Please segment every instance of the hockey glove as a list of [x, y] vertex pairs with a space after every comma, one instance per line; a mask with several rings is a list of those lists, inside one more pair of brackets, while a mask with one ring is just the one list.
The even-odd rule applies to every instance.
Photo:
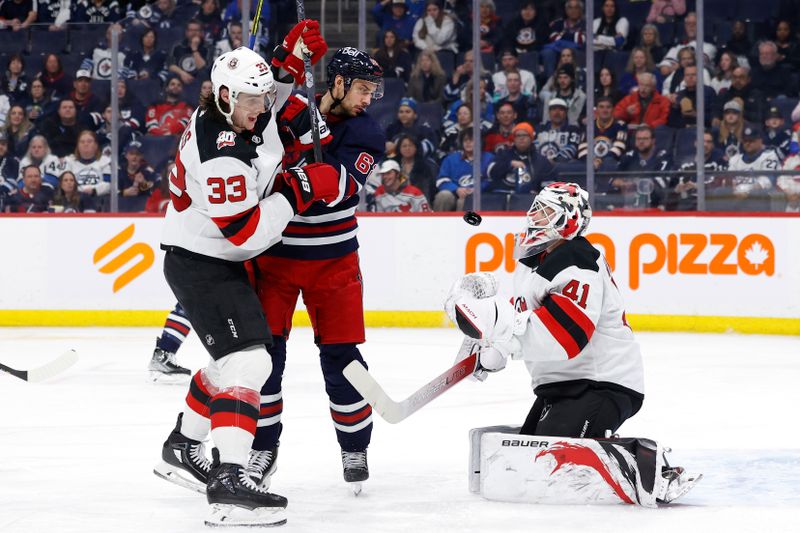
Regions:
[[313, 66], [324, 56], [329, 48], [321, 35], [318, 21], [307, 19], [297, 23], [286, 36], [281, 45], [276, 46], [271, 63], [274, 67], [281, 68], [292, 75], [296, 84], [301, 86], [305, 81], [304, 54], [308, 54]]
[[281, 182], [277, 192], [284, 195], [292, 206], [296, 213], [304, 213], [315, 201], [332, 202], [337, 198], [339, 193], [339, 171], [331, 165], [320, 163], [314, 163], [301, 167], [291, 168], [281, 174]]
[[446, 312], [451, 321], [456, 322], [455, 307], [455, 301], [460, 297], [469, 296], [480, 299], [492, 297], [497, 294], [497, 281], [494, 275], [489, 272], [476, 272], [459, 277], [453, 284], [445, 301], [444, 306]]
[[[300, 153], [313, 148], [313, 143], [311, 117], [306, 98], [300, 95], [291, 95], [280, 115], [278, 123], [280, 136], [284, 145], [285, 151], [291, 153]], [[321, 145], [327, 145], [333, 138], [327, 125], [318, 110], [316, 109]]]

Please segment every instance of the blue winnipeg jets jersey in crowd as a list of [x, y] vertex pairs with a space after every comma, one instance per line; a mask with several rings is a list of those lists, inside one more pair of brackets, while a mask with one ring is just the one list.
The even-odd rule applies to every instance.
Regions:
[[[595, 135], [594, 158], [601, 159], [608, 157], [612, 157], [618, 161], [625, 152], [627, 137], [627, 126], [621, 121], [612, 120], [605, 127], [598, 122], [600, 121], [595, 121]], [[585, 130], [581, 138], [581, 142], [578, 149], [578, 158], [582, 159], [586, 157], [588, 150], [588, 143]]]
[[385, 148], [385, 135], [377, 123], [366, 112], [354, 117], [340, 117], [331, 113], [325, 118], [333, 139], [323, 147], [323, 161], [340, 170], [340, 201], [332, 202], [331, 206], [318, 202], [302, 214], [294, 217], [283, 232], [282, 242], [266, 251], [268, 255], [298, 259], [329, 259], [343, 256], [358, 249], [357, 234], [358, 227], [355, 214], [359, 201], [359, 193], [369, 175], [381, 157]]

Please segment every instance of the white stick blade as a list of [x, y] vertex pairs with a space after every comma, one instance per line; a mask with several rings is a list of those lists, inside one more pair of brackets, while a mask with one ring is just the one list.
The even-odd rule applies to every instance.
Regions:
[[396, 423], [404, 419], [401, 406], [390, 398], [359, 361], [352, 361], [343, 369], [343, 374], [346, 378], [353, 386], [381, 417], [390, 423]]
[[74, 350], [70, 349], [63, 353], [58, 358], [40, 367], [29, 370], [27, 381], [32, 382], [40, 382], [50, 378], [66, 370], [78, 361], [78, 353]]

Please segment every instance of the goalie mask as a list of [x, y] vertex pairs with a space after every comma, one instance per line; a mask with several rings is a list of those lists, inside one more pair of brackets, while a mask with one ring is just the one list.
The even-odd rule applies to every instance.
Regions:
[[[232, 116], [236, 105], [242, 95], [251, 95], [264, 98], [264, 106], [267, 111], [271, 110], [276, 98], [276, 86], [270, 66], [265, 59], [251, 49], [244, 47], [240, 47], [232, 51], [222, 54], [214, 61], [211, 73], [214, 99], [218, 109], [229, 125], [233, 127]], [[220, 91], [223, 86], [229, 90], [230, 103], [228, 112], [224, 111], [220, 105]]]
[[583, 234], [588, 226], [592, 213], [588, 200], [588, 193], [575, 183], [556, 182], [545, 187], [535, 198], [526, 216], [527, 220], [527, 227], [524, 234], [518, 236], [515, 257], [521, 259], [534, 256], [546, 250], [560, 240], [570, 240]]

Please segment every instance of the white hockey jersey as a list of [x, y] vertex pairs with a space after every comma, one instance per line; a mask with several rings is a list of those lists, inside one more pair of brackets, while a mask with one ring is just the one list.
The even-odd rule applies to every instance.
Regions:
[[[780, 159], [775, 151], [770, 148], [766, 148], [754, 157], [749, 156], [745, 153], [740, 153], [732, 157], [729, 162], [728, 170], [733, 171], [741, 171], [778, 170], [782, 167]], [[760, 176], [752, 175], [743, 175], [741, 176], [735, 176], [732, 180], [733, 187], [735, 192], [743, 192], [748, 193], [757, 187], [767, 191], [773, 187], [773, 179], [765, 175]]]
[[170, 194], [173, 200], [167, 210], [162, 238], [162, 248], [176, 247], [198, 254], [225, 260], [241, 262], [256, 256], [280, 240], [282, 232], [295, 213], [288, 200], [281, 194], [270, 195], [276, 174], [282, 172], [283, 149], [274, 115], [282, 106], [291, 92], [291, 85], [277, 82], [278, 91], [277, 100], [272, 109], [273, 113], [262, 114], [255, 126], [255, 134], [248, 132], [237, 134], [227, 125], [209, 119], [203, 111], [196, 109], [180, 141], [175, 167], [170, 176]]
[[643, 397], [644, 391], [643, 368], [639, 345], [626, 321], [622, 298], [603, 255], [584, 238], [579, 237], [565, 242], [543, 258], [539, 256], [520, 260], [514, 274], [514, 305], [517, 313], [530, 312], [524, 332], [515, 336], [522, 343], [522, 357], [532, 377], [534, 390], [539, 394], [541, 388], [565, 383], [585, 381], [618, 388], [622, 387], [637, 396]]
[[75, 175], [78, 186], [80, 192], [90, 194], [93, 192], [98, 196], [108, 195], [110, 192], [110, 173], [111, 161], [109, 157], [102, 154], [98, 160], [82, 161], [72, 154], [65, 157], [66, 169], [70, 171]]

